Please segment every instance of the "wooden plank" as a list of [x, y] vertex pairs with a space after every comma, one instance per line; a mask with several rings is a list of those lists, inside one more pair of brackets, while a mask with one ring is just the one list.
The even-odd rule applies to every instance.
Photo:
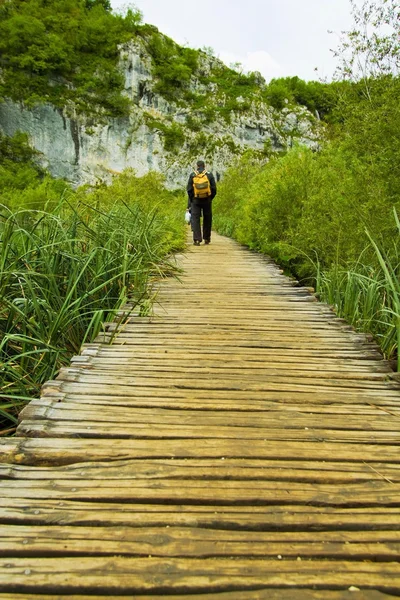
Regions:
[[392, 375], [391, 371], [386, 364], [369, 365], [366, 361], [358, 361], [356, 365], [352, 364], [348, 361], [325, 361], [311, 358], [306, 362], [294, 359], [287, 364], [283, 362], [261, 361], [245, 359], [239, 360], [225, 359], [220, 357], [208, 360], [204, 354], [200, 365], [191, 360], [186, 359], [182, 356], [174, 358], [167, 353], [153, 357], [139, 356], [135, 353], [129, 354], [110, 352], [108, 353], [99, 353], [96, 357], [83, 355], [72, 358], [71, 363], [75, 366], [83, 366], [95, 369], [114, 369], [119, 366], [124, 367], [128, 366], [132, 369], [139, 368], [143, 371], [168, 371], [200, 373], [218, 372], [228, 374], [242, 371], [246, 374], [265, 374], [265, 369], [289, 372], [301, 372], [305, 374], [309, 371], [323, 371], [330, 375], [335, 374], [335, 378], [352, 373], [357, 379], [370, 374], [374, 377], [375, 373]]
[[304, 504], [318, 506], [359, 507], [400, 506], [400, 485], [381, 480], [358, 483], [342, 488], [332, 484], [318, 483], [314, 484], [282, 481], [259, 481], [250, 487], [248, 481], [232, 480], [204, 480], [180, 479], [178, 487], [175, 479], [162, 479], [150, 481], [133, 478], [119, 481], [116, 487], [114, 480], [56, 480], [52, 482], [47, 481], [25, 480], [23, 485], [18, 481], [4, 480], [2, 484], [2, 498], [31, 498], [42, 499], [111, 502], [169, 503], [178, 504], [239, 505], [247, 506], [260, 505], [266, 506], [277, 505]]
[[396, 563], [376, 563], [353, 561], [306, 561], [270, 559], [243, 559], [239, 562], [233, 559], [219, 558], [207, 559], [168, 559], [152, 557], [141, 558], [119, 557], [89, 557], [66, 558], [57, 557], [40, 559], [30, 558], [4, 559], [0, 561], [0, 586], [5, 591], [31, 591], [33, 587], [48, 593], [74, 593], [135, 594], [147, 592], [168, 594], [173, 593], [203, 592], [214, 593], [227, 590], [249, 591], [261, 587], [279, 587], [289, 589], [295, 587], [308, 587], [345, 589], [355, 586], [366, 589], [375, 588], [392, 593], [400, 593], [400, 566]]
[[32, 401], [23, 413], [27, 418], [34, 415], [36, 407], [55, 407], [60, 404], [72, 409], [96, 408], [100, 405], [107, 408], [129, 407], [129, 414], [132, 407], [137, 409], [144, 408], [162, 408], [168, 410], [227, 412], [272, 413], [285, 413], [289, 419], [292, 412], [306, 414], [367, 416], [374, 417], [381, 413], [398, 417], [400, 412], [400, 407], [392, 404], [385, 407], [377, 406], [372, 403], [359, 404], [353, 403], [337, 403], [319, 398], [302, 404], [292, 398], [285, 398], [286, 402], [267, 400], [247, 400], [243, 404], [243, 399], [211, 398], [194, 398], [190, 396], [182, 398], [168, 396], [164, 397], [157, 393], [152, 395], [123, 396], [105, 395], [104, 396], [55, 393], [48, 392], [39, 399]]
[[122, 510], [117, 510], [118, 506], [114, 503], [100, 502], [83, 502], [72, 500], [55, 502], [47, 499], [23, 498], [0, 498], [0, 522], [4, 524], [97, 526], [158, 527], [201, 527], [223, 530], [260, 531], [384, 531], [399, 529], [399, 508], [386, 506], [363, 508], [348, 508], [293, 505], [279, 506], [209, 506], [205, 505], [129, 503], [122, 505]]
[[[336, 360], [339, 358], [343, 360], [355, 360], [364, 362], [368, 361], [373, 364], [377, 363], [382, 364], [384, 361], [382, 355], [375, 350], [370, 349], [366, 350], [358, 350], [354, 348], [343, 350], [335, 350], [330, 347], [326, 348], [319, 348], [313, 347], [306, 349], [296, 348], [295, 355], [291, 348], [252, 348], [250, 355], [247, 348], [238, 346], [236, 347], [226, 346], [225, 348], [208, 346], [203, 345], [196, 347], [186, 345], [178, 347], [171, 346], [166, 349], [158, 346], [152, 346], [148, 348], [142, 345], [139, 355], [148, 357], [168, 354], [179, 357], [186, 360], [194, 355], [217, 360], [220, 357], [230, 360], [234, 358], [241, 360], [243, 357], [250, 362], [267, 358], [275, 359], [279, 356], [293, 360], [301, 358], [328, 359]], [[113, 340], [112, 346], [107, 345], [107, 339], [112, 337], [106, 333], [106, 343], [103, 348], [108, 348], [112, 347], [112, 351], [133, 354], [138, 356], [138, 352], [136, 347], [121, 340], [120, 336], [116, 336]]]
[[[144, 346], [148, 348], [160, 346], [184, 348], [197, 348], [201, 345], [216, 349], [222, 347], [225, 351], [230, 345], [233, 349], [242, 348], [247, 349], [252, 352], [259, 349], [276, 349], [280, 350], [285, 349], [294, 351], [301, 350], [315, 351], [316, 344], [316, 340], [311, 338], [298, 338], [286, 339], [281, 336], [277, 335], [273, 338], [269, 336], [268, 339], [263, 338], [258, 340], [248, 339], [231, 340], [217, 339], [211, 339], [205, 336], [203, 339], [195, 340], [189, 338], [184, 341], [178, 338], [157, 338], [133, 336], [127, 333], [122, 330], [118, 335], [118, 342], [131, 346]], [[324, 339], [318, 341], [318, 345], [322, 350], [351, 351], [370, 352], [371, 350], [369, 343], [356, 342], [349, 340], [336, 340]], [[104, 342], [111, 338], [112, 334], [99, 334]]]
[[[311, 391], [317, 385], [320, 391], [326, 388], [343, 389], [370, 390], [380, 393], [390, 394], [392, 391], [394, 396], [400, 397], [399, 384], [389, 381], [371, 381], [361, 380], [320, 379], [316, 377], [303, 378], [297, 375], [290, 377], [283, 375], [276, 375], [258, 379], [232, 378], [219, 380], [215, 378], [211, 381], [206, 378], [200, 379], [182, 375], [169, 377], [165, 375], [160, 377], [155, 374], [148, 374], [144, 377], [130, 373], [119, 373], [117, 379], [121, 385], [134, 386], [145, 386], [151, 385], [160, 387], [173, 385], [175, 387], [184, 386], [194, 389], [198, 388], [207, 389], [234, 389], [246, 391], [265, 391], [273, 389], [280, 389], [295, 388]], [[89, 370], [74, 368], [62, 368], [57, 379], [64, 381], [74, 381], [82, 383], [110, 385], [115, 385], [116, 378], [110, 374], [101, 372], [93, 373]]]
[[[149, 368], [142, 365], [139, 369], [141, 375], [153, 379], [154, 377], [170, 379], [178, 379], [185, 375], [194, 376], [199, 379], [203, 377], [210, 377], [214, 380], [233, 380], [248, 381], [273, 379], [281, 377], [286, 378], [321, 379], [344, 380], [353, 382], [364, 381], [385, 382], [390, 380], [387, 373], [369, 372], [364, 373], [353, 371], [348, 372], [336, 370], [326, 371], [321, 368], [317, 370], [303, 369], [291, 369], [284, 366], [274, 368], [268, 365], [263, 369], [254, 367], [249, 369], [226, 367], [213, 368], [191, 367], [185, 368], [179, 365], [166, 367], [154, 366]], [[89, 362], [85, 365], [73, 363], [71, 370], [80, 369], [84, 366], [85, 370], [92, 376], [99, 375], [106, 377], [110, 371], [114, 375], [121, 377], [127, 376], [127, 365], [129, 364], [131, 372], [135, 372], [135, 367], [128, 362], [122, 363], [117, 360], [112, 361], [106, 360], [102, 362], [96, 360], [96, 362]]]
[[48, 420], [57, 422], [78, 420], [81, 424], [106, 423], [112, 428], [124, 423], [126, 427], [145, 426], [161, 426], [172, 425], [178, 429], [184, 427], [204, 427], [204, 435], [214, 427], [220, 427], [223, 434], [225, 428], [238, 428], [238, 438], [243, 428], [254, 429], [277, 429], [281, 428], [286, 431], [290, 429], [331, 429], [361, 431], [394, 432], [398, 433], [400, 422], [395, 418], [396, 414], [389, 414], [383, 411], [376, 411], [371, 415], [359, 414], [355, 416], [330, 414], [326, 417], [320, 414], [292, 412], [289, 417], [286, 413], [268, 410], [264, 412], [230, 411], [228, 426], [226, 416], [222, 411], [186, 410], [180, 410], [176, 408], [153, 408], [149, 409], [131, 407], [128, 414], [124, 407], [103, 408], [100, 412], [97, 408], [84, 407], [68, 402], [45, 404], [38, 401], [23, 410], [20, 414], [20, 418], [26, 420]]
[[151, 440], [115, 439], [112, 444], [105, 439], [10, 438], [0, 440], [0, 462], [40, 466], [47, 465], [58, 466], [91, 461], [100, 461], [123, 460], [133, 458], [172, 458], [218, 458], [291, 459], [297, 461], [314, 459], [352, 462], [359, 460], [371, 463], [378, 462], [399, 463], [399, 446], [369, 444], [351, 444], [310, 440], [306, 442], [282, 441], [278, 444], [270, 440], [253, 440], [251, 444], [238, 445], [234, 440], [222, 439], [208, 439], [194, 445], [193, 440]]
[[[217, 597], [215, 594], [198, 594], [168, 595], [168, 600], [182, 600], [182, 598], [194, 600], [311, 600], [354, 600], [354, 585], [351, 590], [341, 590], [340, 592], [313, 590], [303, 588], [299, 589], [277, 589], [269, 588], [266, 590], [252, 590], [249, 592], [236, 590], [233, 592], [219, 592]], [[0, 589], [0, 599], [5, 597], [9, 600], [25, 600], [30, 599], [35, 600], [93, 600], [93, 595], [62, 595], [42, 594], [39, 596], [35, 594], [16, 594], [10, 593], [2, 594]], [[375, 590], [358, 590], [356, 596], [358, 600], [384, 600], [397, 597], [387, 593], [382, 593]], [[165, 595], [135, 595], [134, 600], [154, 600], [165, 599]], [[132, 594], [122, 595], [113, 595], [113, 600], [132, 600]], [[110, 595], [105, 596], [96, 594], [96, 600], [110, 600]]]
[[264, 460], [218, 459], [197, 459], [173, 460], [161, 459], [148, 461], [137, 459], [107, 463], [89, 463], [52, 468], [48, 467], [30, 467], [22, 465], [0, 465], [0, 479], [37, 480], [81, 479], [100, 480], [147, 479], [217, 479], [221, 480], [230, 479], [245, 481], [281, 481], [334, 483], [334, 484], [380, 480], [388, 480], [394, 483], [399, 482], [400, 474], [400, 464], [374, 463], [373, 468], [366, 462], [332, 462], [320, 461], [317, 456], [313, 461]]
[[186, 386], [175, 387], [137, 386], [131, 386], [115, 384], [110, 386], [93, 383], [68, 382], [61, 380], [46, 382], [42, 389], [42, 396], [58, 394], [77, 396], [93, 396], [126, 400], [130, 398], [143, 399], [149, 398], [166, 399], [174, 398], [188, 401], [192, 400], [217, 401], [223, 406], [224, 401], [240, 401], [244, 407], [248, 401], [264, 402], [297, 403], [316, 403], [352, 405], [361, 403], [369, 406], [392, 407], [399, 407], [398, 395], [394, 394], [364, 390], [362, 393], [356, 390], [329, 388], [320, 391], [316, 388], [310, 389], [294, 388], [284, 389], [274, 386], [277, 389], [260, 391], [254, 390], [246, 390], [245, 395], [241, 389], [211, 389], [193, 388]]
[[[257, 374], [263, 372], [264, 361], [236, 360], [207, 360], [204, 354], [200, 364], [196, 364], [193, 360], [182, 357], [173, 358], [167, 353], [151, 357], [112, 353], [95, 357], [78, 356], [72, 358], [71, 365], [80, 367], [106, 370], [121, 366], [128, 367], [134, 371], [139, 368], [143, 371], [166, 371], [189, 372], [197, 374], [206, 373], [226, 373], [242, 371], [245, 375], [253, 373]], [[344, 374], [354, 374], [357, 378], [374, 373], [392, 375], [392, 371], [384, 364], [370, 365], [365, 361], [358, 361], [358, 365], [353, 365], [346, 361], [330, 361], [324, 364], [313, 358], [306, 363], [299, 360], [288, 364], [276, 362], [269, 362], [267, 368], [283, 372], [300, 372], [305, 373], [323, 370], [330, 376], [340, 377]]]
[[[356, 335], [359, 339], [362, 334], [356, 334], [350, 325], [344, 324], [340, 320], [325, 321], [315, 320], [303, 321], [285, 321], [284, 315], [280, 315], [280, 318], [269, 321], [264, 320], [253, 323], [246, 321], [231, 322], [224, 319], [201, 323], [201, 321], [194, 316], [194, 323], [199, 326], [202, 325], [202, 332], [214, 332], [220, 334], [236, 330], [241, 333], [255, 332], [260, 333], [275, 331], [310, 333], [321, 336], [325, 334], [344, 335]], [[181, 334], [193, 334], [193, 325], [182, 319], [176, 318], [172, 320], [161, 316], [145, 322], [138, 322], [136, 317], [129, 318], [127, 326], [135, 333], [146, 334], [163, 334], [170, 332]], [[181, 294], [177, 297], [182, 300]], [[108, 323], [108, 327], [114, 325]]]
[[400, 547], [400, 532], [396, 531], [284, 532], [258, 532], [202, 529], [198, 528], [155, 527], [151, 528], [115, 527], [27, 526], [10, 526], [0, 526], [0, 557], [28, 557], [119, 556], [139, 556], [196, 558], [233, 557], [275, 558], [280, 555], [284, 559], [320, 559], [394, 561], [398, 559]]
[[329, 429], [321, 427], [287, 428], [250, 427], [211, 425], [204, 427], [193, 425], [142, 423], [131, 424], [127, 422], [123, 425], [119, 423], [104, 423], [92, 421], [67, 420], [57, 421], [24, 419], [17, 429], [18, 436], [41, 437], [55, 437], [103, 438], [124, 439], [156, 439], [171, 440], [187, 439], [196, 444], [196, 440], [227, 439], [236, 440], [239, 445], [245, 445], [250, 440], [303, 441], [325, 441], [367, 444], [371, 443], [387, 445], [400, 445], [400, 431], [373, 430], [367, 431], [359, 430]]
[[[250, 328], [246, 331], [235, 328], [227, 328], [222, 330], [215, 328], [211, 330], [206, 326], [197, 334], [195, 338], [200, 344], [204, 342], [214, 346], [220, 341], [230, 342], [233, 338], [242, 342], [271, 341], [280, 339], [283, 334], [289, 337], [290, 331], [282, 324], [281, 328], [274, 327], [260, 331]], [[302, 340], [302, 344], [306, 341], [314, 343], [322, 343], [329, 342], [333, 345], [337, 342], [338, 344], [365, 343], [366, 341], [365, 336], [358, 335], [353, 333], [341, 331], [337, 331], [332, 328], [326, 330], [322, 333], [309, 329], [304, 329], [300, 328], [292, 328]], [[144, 329], [138, 329], [136, 325], [127, 323], [123, 328], [123, 334], [134, 333], [138, 339], [148, 338], [151, 342], [154, 340], [168, 340], [170, 343], [171, 331], [162, 328], [156, 331], [152, 328]], [[174, 333], [174, 338], [185, 343], [193, 339], [193, 329], [187, 328], [187, 330], [178, 329]]]

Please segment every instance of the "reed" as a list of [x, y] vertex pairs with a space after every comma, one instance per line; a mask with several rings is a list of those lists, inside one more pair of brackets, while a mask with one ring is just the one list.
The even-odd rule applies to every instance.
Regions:
[[[337, 313], [348, 320], [356, 329], [373, 334], [385, 356], [390, 359], [397, 359], [397, 370], [400, 371], [400, 358], [398, 349], [400, 348], [400, 253], [399, 245], [400, 223], [395, 209], [394, 214], [398, 235], [397, 240], [395, 236], [390, 246], [373, 238], [370, 232], [366, 232], [371, 244], [356, 263], [350, 267], [345, 268], [335, 265], [330, 271], [319, 271], [316, 280], [316, 288], [320, 298], [335, 307]], [[363, 255], [368, 254], [372, 248], [376, 259], [368, 264], [363, 264]]]
[[184, 239], [184, 223], [178, 221], [177, 199], [160, 188], [157, 195], [149, 193], [147, 203], [134, 197], [135, 186], [134, 179], [128, 177], [123, 184], [129, 201], [118, 192], [119, 183], [100, 191], [63, 196], [53, 210], [11, 210], [4, 206], [0, 206], [0, 383], [0, 429], [11, 429], [16, 422], [18, 412], [27, 401], [38, 395], [41, 386], [46, 380], [54, 378], [59, 368], [68, 363], [72, 355], [78, 353], [83, 342], [93, 340], [106, 322], [114, 319], [116, 312], [129, 300], [131, 306], [138, 309], [151, 303], [151, 283], [155, 276], [164, 276], [177, 271], [169, 256], [174, 251], [182, 248]]

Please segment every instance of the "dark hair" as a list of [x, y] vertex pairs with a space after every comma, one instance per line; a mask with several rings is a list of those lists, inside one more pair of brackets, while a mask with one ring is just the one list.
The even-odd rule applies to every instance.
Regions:
[[199, 160], [198, 159], [197, 164], [198, 169], [204, 169], [205, 167], [205, 162], [203, 160]]

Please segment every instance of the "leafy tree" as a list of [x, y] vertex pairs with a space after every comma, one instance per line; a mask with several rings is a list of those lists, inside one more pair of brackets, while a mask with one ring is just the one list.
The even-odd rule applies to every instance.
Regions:
[[276, 109], [283, 109], [286, 103], [292, 104], [296, 103], [305, 106], [313, 113], [318, 112], [319, 117], [326, 120], [330, 120], [333, 112], [337, 105], [339, 97], [338, 95], [340, 84], [336, 83], [330, 84], [314, 81], [306, 82], [297, 76], [284, 78], [274, 79], [267, 85], [263, 94], [265, 100]]
[[100, 107], [112, 116], [126, 113], [128, 101], [122, 97], [123, 81], [117, 68], [120, 44], [132, 38], [140, 27], [141, 13], [131, 8], [123, 15], [112, 14], [109, 0], [9, 0], [0, 4], [0, 59], [2, 66], [2, 81], [0, 85], [0, 95], [31, 103], [49, 101], [58, 106], [63, 106], [72, 99], [77, 107], [88, 112], [96, 112]]
[[400, 63], [400, 43], [399, 39], [400, 19], [400, 6], [397, 0], [366, 0], [359, 6], [355, 0], [350, 0], [354, 22], [353, 30], [343, 33], [340, 44], [335, 54], [339, 61], [339, 66], [337, 70], [337, 75], [342, 78], [349, 78], [354, 81], [391, 74], [395, 76], [399, 75]]
[[187, 89], [190, 79], [198, 64], [198, 51], [188, 48], [181, 47], [170, 38], [153, 31], [150, 36], [145, 36], [144, 40], [153, 62], [153, 73], [156, 79], [156, 83], [154, 89], [168, 99], [176, 99], [178, 91]]

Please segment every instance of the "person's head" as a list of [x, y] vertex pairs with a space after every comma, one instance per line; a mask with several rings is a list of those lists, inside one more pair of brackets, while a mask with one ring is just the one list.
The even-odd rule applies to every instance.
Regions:
[[205, 162], [202, 160], [198, 160], [196, 164], [197, 168], [198, 171], [201, 172], [205, 170]]

